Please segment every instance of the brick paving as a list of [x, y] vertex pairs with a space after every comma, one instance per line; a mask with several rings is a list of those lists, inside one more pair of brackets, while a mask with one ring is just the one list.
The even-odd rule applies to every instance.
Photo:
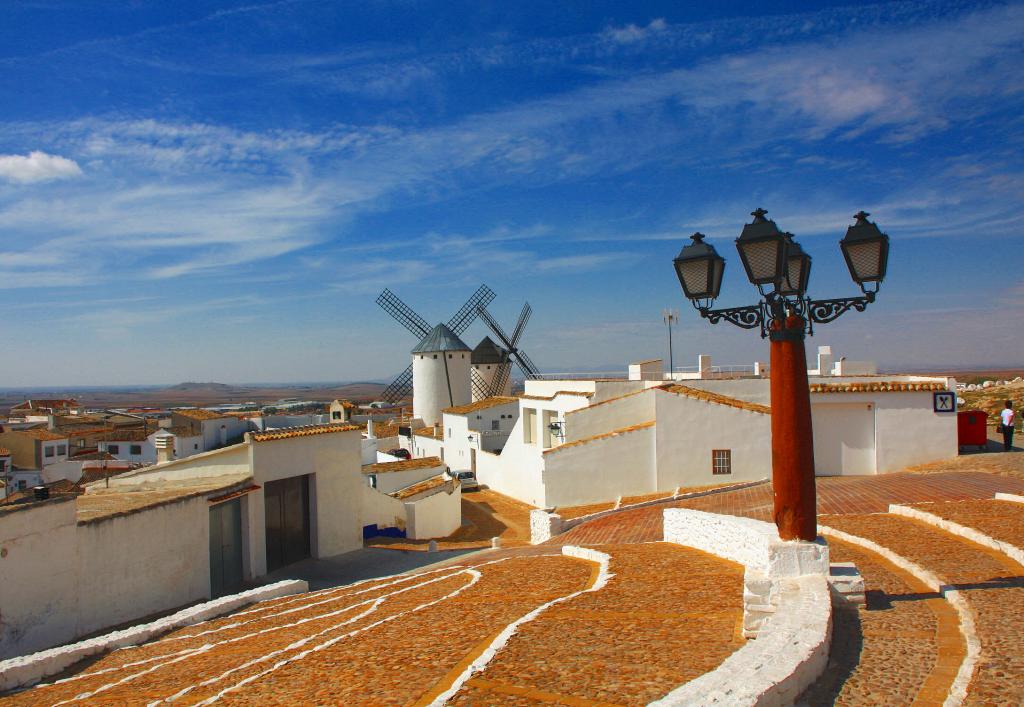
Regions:
[[798, 704], [866, 705], [940, 704], [944, 701], [965, 653], [957, 615], [948, 603], [919, 580], [872, 552], [845, 542], [829, 539], [831, 558], [837, 562], [854, 562], [864, 579], [867, 590], [865, 607], [855, 610], [836, 611], [833, 620], [834, 639], [828, 667], [822, 678], [797, 700]]
[[610, 555], [613, 576], [605, 588], [553, 607], [522, 627], [501, 652], [449, 703], [455, 705], [487, 705], [524, 704], [523, 700], [559, 701], [565, 705], [567, 697], [598, 703], [645, 704], [712, 669], [744, 643], [741, 636], [743, 568], [710, 555], [669, 543], [596, 547]]
[[972, 528], [997, 540], [1005, 542], [1020, 548], [1024, 548], [1024, 504], [1015, 502], [992, 500], [915, 504], [913, 507], [967, 527]]
[[[821, 477], [817, 479], [818, 505], [819, 514], [861, 514], [886, 512], [891, 503], [905, 504], [976, 499], [991, 499], [995, 492], [1024, 493], [1024, 479], [1013, 478], [978, 472], [960, 471], [923, 474], [898, 474], [858, 477]], [[664, 508], [680, 507], [748, 517], [770, 522], [772, 511], [772, 490], [769, 484], [752, 487], [684, 501], [672, 502], [628, 511], [587, 522], [549, 541], [554, 544], [588, 544], [649, 542], [662, 539], [662, 512]]]
[[1024, 704], [1024, 624], [1020, 620], [1024, 607], [1024, 568], [1001, 554], [957, 537], [922, 522], [900, 516], [878, 514], [874, 515], [839, 515], [822, 518], [822, 523], [851, 534], [873, 540], [934, 573], [944, 582], [963, 592], [976, 617], [976, 630], [982, 646], [982, 654], [969, 687], [967, 704]]

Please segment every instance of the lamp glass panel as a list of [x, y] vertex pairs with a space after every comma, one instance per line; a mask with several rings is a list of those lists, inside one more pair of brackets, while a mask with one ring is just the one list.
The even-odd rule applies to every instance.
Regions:
[[720, 291], [725, 263], [724, 259], [719, 258], [714, 261], [713, 266], [712, 281], [709, 295], [713, 298], [717, 298]]
[[709, 291], [709, 284], [708, 280], [709, 270], [707, 259], [697, 259], [693, 260], [685, 261], [680, 265], [681, 275], [687, 290], [687, 294], [692, 297], [700, 297]]
[[803, 273], [802, 274], [803, 257], [792, 257], [787, 259], [787, 272], [786, 281], [782, 290], [785, 293], [801, 293], [804, 288], [801, 280]]
[[779, 242], [774, 239], [758, 242], [749, 242], [742, 245], [743, 254], [753, 280], [762, 282], [775, 280], [778, 260], [778, 252]]
[[846, 245], [846, 252], [851, 270], [851, 275], [855, 281], [870, 281], [879, 279], [879, 271], [881, 263], [880, 250], [882, 245], [881, 241], [874, 240], [865, 242]]

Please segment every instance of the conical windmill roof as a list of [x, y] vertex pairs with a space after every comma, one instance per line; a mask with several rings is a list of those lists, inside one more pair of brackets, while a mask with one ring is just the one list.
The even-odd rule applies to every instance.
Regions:
[[485, 336], [471, 353], [471, 364], [499, 364], [508, 361], [508, 353], [504, 348], [497, 345], [489, 336]]
[[437, 324], [411, 352], [412, 354], [421, 353], [448, 351], [470, 351], [470, 349], [450, 328], [443, 324]]

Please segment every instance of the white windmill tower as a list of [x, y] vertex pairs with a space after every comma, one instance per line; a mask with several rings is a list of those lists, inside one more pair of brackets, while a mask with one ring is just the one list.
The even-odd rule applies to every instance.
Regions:
[[[413, 351], [413, 365], [401, 372], [380, 395], [384, 400], [394, 403], [406, 399], [413, 393], [413, 415], [422, 419], [426, 425], [440, 424], [440, 411], [446, 408], [469, 403], [469, 357], [465, 356], [465, 369], [462, 354], [470, 349], [459, 337], [477, 317], [477, 308], [489, 304], [496, 294], [485, 285], [481, 285], [447, 323], [433, 328], [409, 306], [386, 288], [377, 299], [377, 303], [402, 326], [412, 332], [420, 342]], [[440, 345], [461, 346], [459, 358], [454, 357], [456, 349], [444, 350], [444, 357], [439, 356], [442, 350], [426, 350]], [[451, 351], [453, 358], [446, 357]]]
[[413, 391], [413, 416], [422, 420], [428, 426], [442, 424], [442, 409], [470, 403], [470, 348], [445, 324], [437, 324], [412, 351]]
[[492, 396], [511, 396], [511, 363], [508, 351], [495, 343], [489, 336], [485, 336], [471, 353], [471, 378], [472, 398], [473, 402]]

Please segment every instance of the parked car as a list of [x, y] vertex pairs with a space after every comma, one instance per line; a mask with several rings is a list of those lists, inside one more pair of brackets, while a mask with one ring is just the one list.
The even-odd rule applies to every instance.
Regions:
[[411, 455], [409, 451], [405, 449], [401, 448], [395, 448], [387, 451], [386, 454], [402, 459], [406, 460], [411, 459]]
[[456, 473], [455, 478], [459, 479], [462, 491], [467, 492], [480, 491], [480, 485], [475, 477], [475, 473], [471, 471], [462, 471]]

